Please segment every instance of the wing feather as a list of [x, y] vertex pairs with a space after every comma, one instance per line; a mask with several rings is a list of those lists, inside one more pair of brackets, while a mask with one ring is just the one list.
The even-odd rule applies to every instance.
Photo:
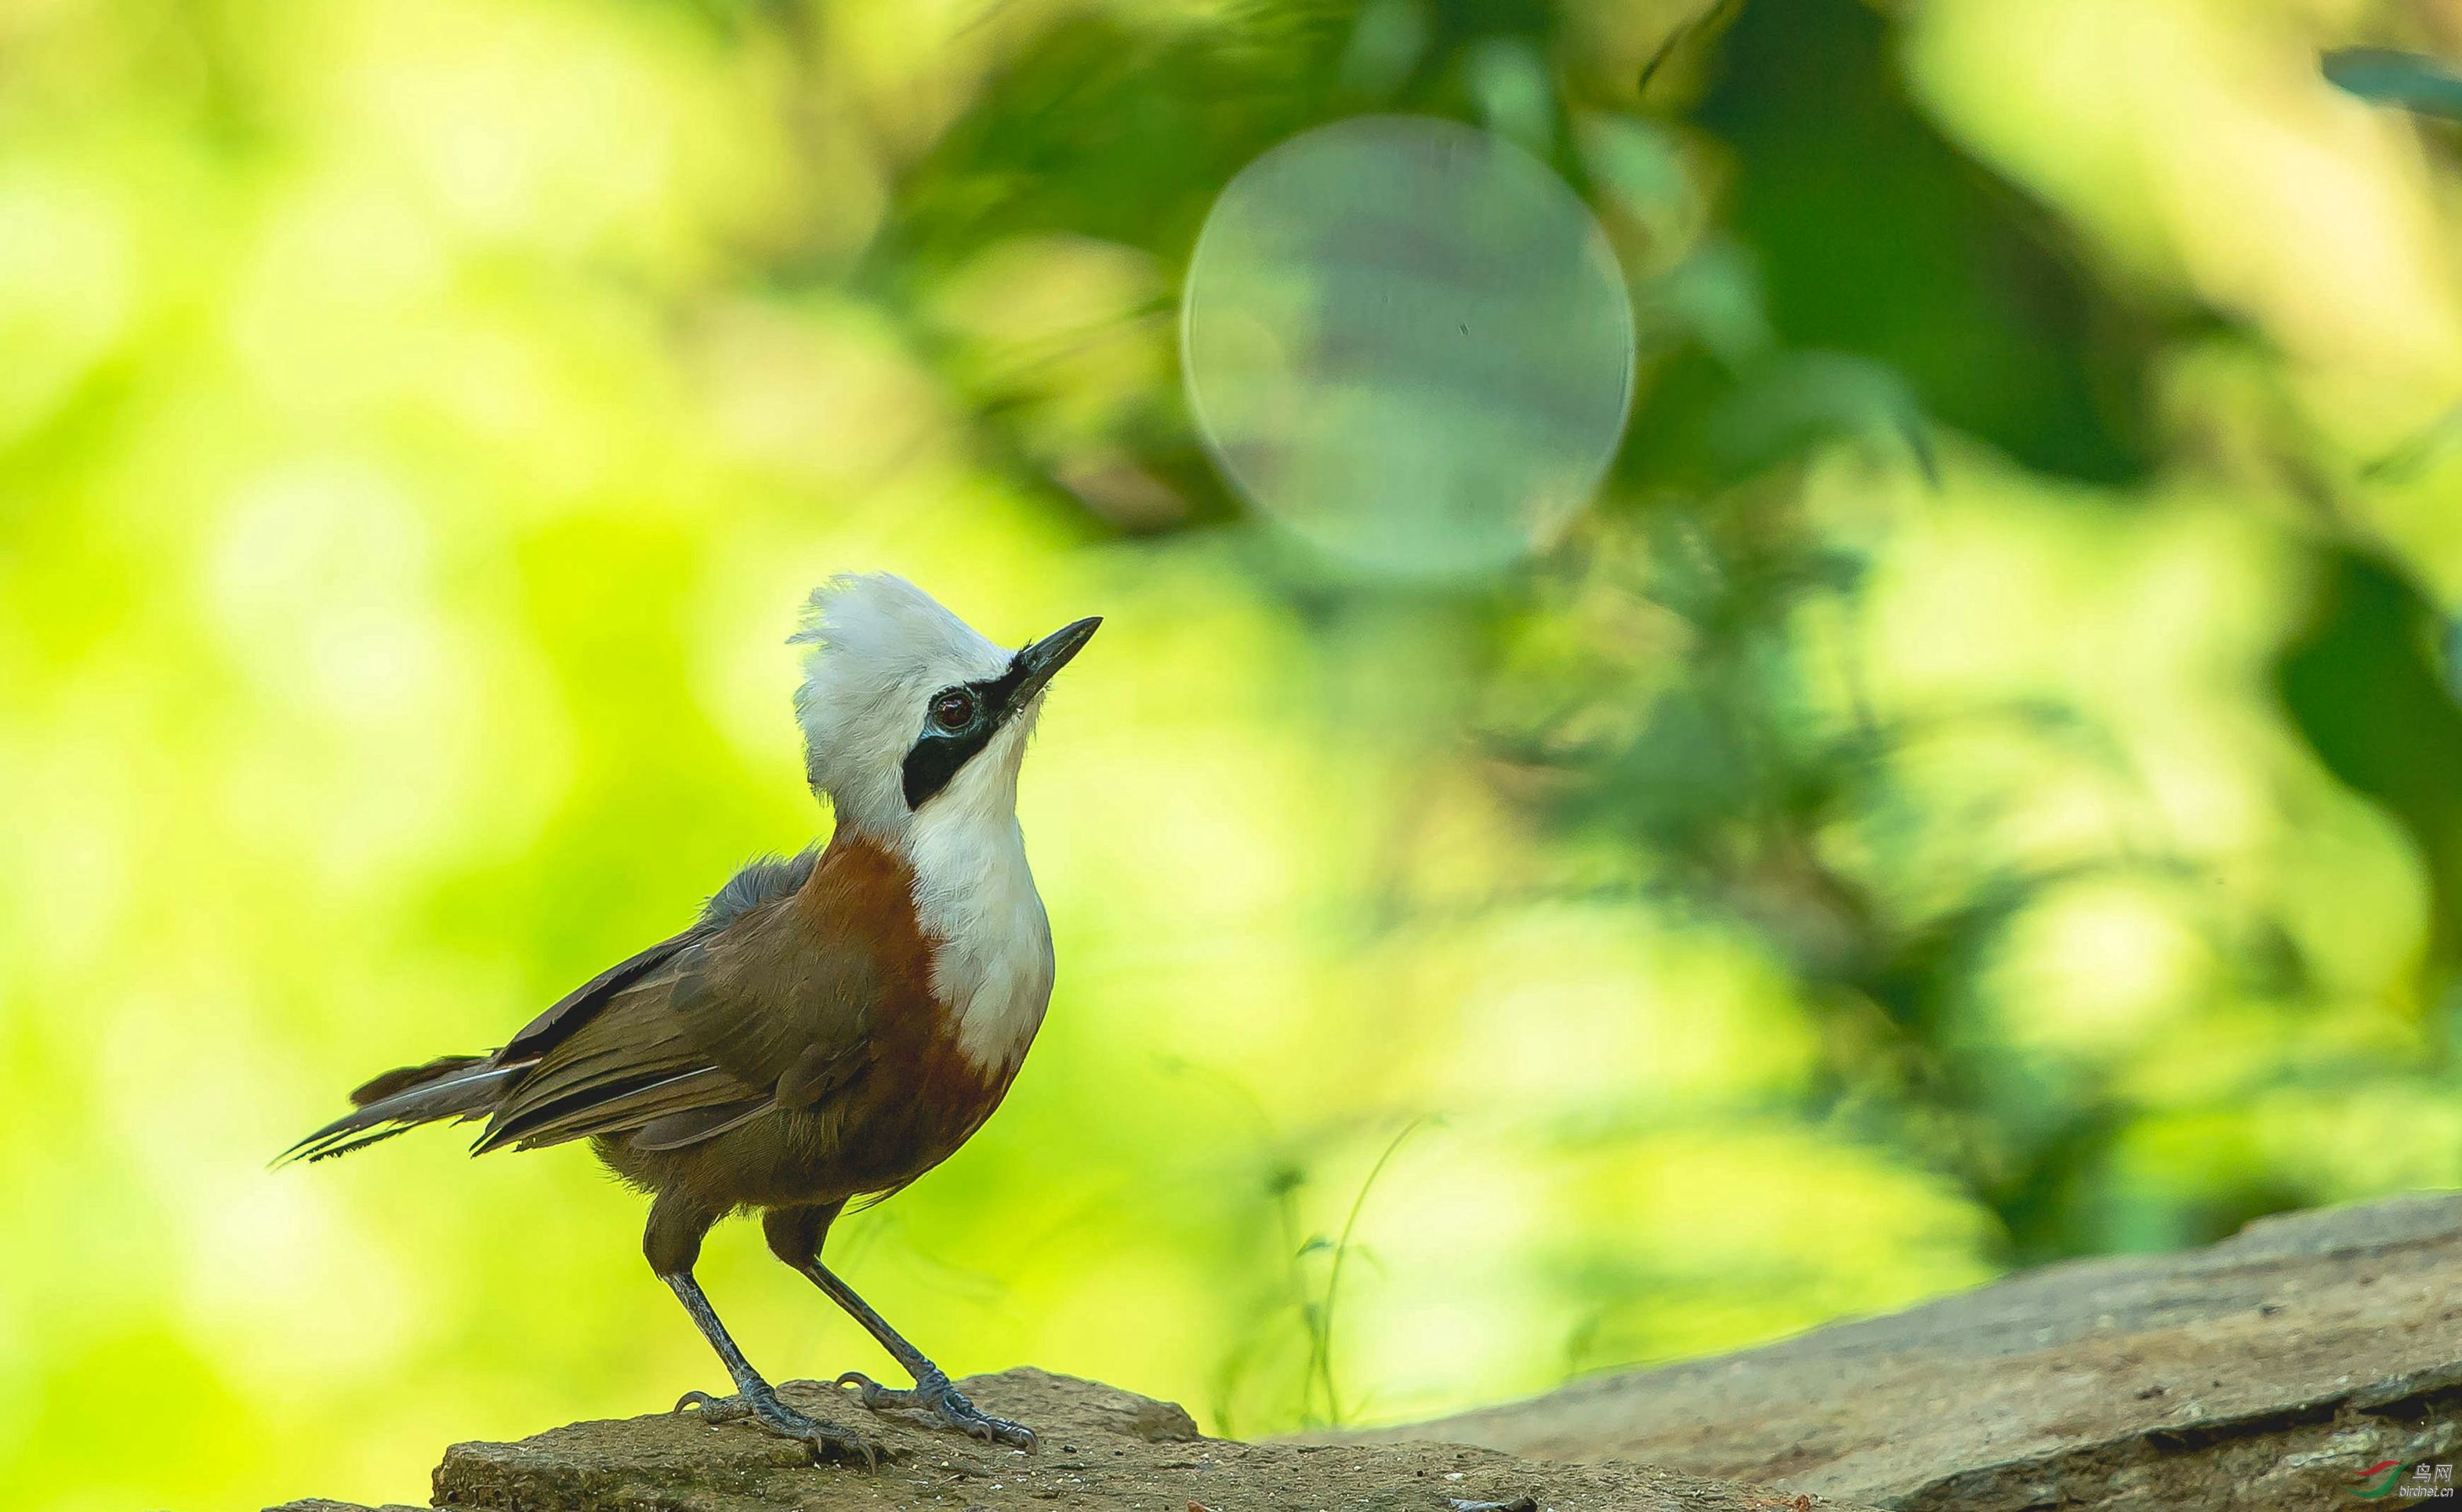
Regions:
[[532, 1019], [493, 1058], [500, 1065], [515, 1064], [541, 1056], [593, 1018], [619, 991], [667, 962], [674, 956], [702, 938], [704, 926], [697, 924], [694, 928], [673, 936], [599, 973]]
[[588, 1098], [551, 1104], [487, 1136], [486, 1144], [509, 1142], [521, 1149], [540, 1148], [585, 1136], [632, 1130], [670, 1115], [702, 1110], [721, 1099], [742, 1102], [745, 1090], [723, 1072], [705, 1068], [666, 1074], [648, 1074], [636, 1081], [599, 1090]]
[[657, 1117], [634, 1132], [628, 1142], [637, 1150], [664, 1151], [683, 1148], [730, 1131], [776, 1109], [777, 1103], [772, 1098], [758, 1098], [736, 1104], [723, 1104], [692, 1109]]
[[612, 968], [534, 1021], [502, 1054], [536, 1057], [499, 1103], [476, 1150], [542, 1146], [588, 1136], [628, 1134], [637, 1149], [671, 1149], [707, 1139], [779, 1107], [812, 1107], [866, 1064], [872, 1011], [881, 982], [877, 954], [857, 922], [796, 904], [796, 890], [828, 861], [758, 862], [725, 889], [696, 927]]

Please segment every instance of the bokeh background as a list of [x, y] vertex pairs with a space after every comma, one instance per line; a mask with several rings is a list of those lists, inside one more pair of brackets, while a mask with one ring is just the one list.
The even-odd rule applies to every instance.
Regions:
[[[307, 1494], [417, 1501], [443, 1443], [659, 1408], [722, 1373], [637, 1255], [638, 1206], [575, 1149], [472, 1163], [438, 1131], [309, 1171], [265, 1165], [379, 1068], [497, 1042], [547, 1000], [678, 923], [744, 859], [826, 831], [799, 778], [787, 632], [809, 586], [847, 567], [907, 572], [1005, 641], [1099, 612], [1108, 628], [1057, 688], [1025, 780], [1024, 818], [1063, 961], [1050, 1021], [1005, 1111], [949, 1165], [833, 1241], [850, 1279], [956, 1372], [1031, 1362], [1182, 1399], [1218, 1433], [1397, 1419], [1760, 1340], [2061, 1256], [2200, 1242], [2261, 1213], [2462, 1178], [2453, 973], [2462, 955], [2462, 745], [2450, 625], [2462, 591], [2462, 168], [2453, 129], [2337, 94], [2316, 55], [2355, 42], [2462, 51], [2453, 0], [17, 0], [0, 11], [0, 1486], [27, 1507], [244, 1506]], [[1641, 341], [1631, 430], [1594, 504], [1523, 562], [1437, 585], [1323, 559], [1261, 527], [1198, 444], [1177, 365], [1179, 282], [1207, 206], [1243, 162], [1310, 125], [1395, 110], [1474, 122], [1549, 162], [1599, 216], [1629, 278]], [[779, 1377], [879, 1368], [870, 1344], [737, 1225], [716, 1237], [702, 1275], [755, 1360]]]

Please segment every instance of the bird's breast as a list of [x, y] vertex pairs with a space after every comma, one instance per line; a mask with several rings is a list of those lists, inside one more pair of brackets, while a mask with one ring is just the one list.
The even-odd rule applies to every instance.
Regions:
[[870, 1072], [815, 1114], [827, 1134], [831, 1177], [846, 1193], [888, 1190], [903, 1185], [954, 1154], [995, 1112], [1014, 1077], [1015, 1067], [983, 1069], [961, 1052], [955, 1036], [944, 1032], [896, 1040], [881, 1047], [882, 1054]]
[[913, 866], [917, 920], [930, 946], [930, 992], [944, 1013], [958, 1056], [1004, 1089], [1040, 1027], [1052, 989], [1055, 968], [1047, 918], [1026, 860], [1021, 834], [1012, 816], [1004, 824], [954, 827], [938, 832], [918, 825]]

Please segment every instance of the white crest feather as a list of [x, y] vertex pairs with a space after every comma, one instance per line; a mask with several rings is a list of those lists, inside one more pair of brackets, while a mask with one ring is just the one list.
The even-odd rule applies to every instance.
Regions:
[[804, 626], [791, 640], [811, 645], [795, 705], [806, 745], [808, 779], [831, 797], [840, 821], [883, 837], [903, 829], [907, 813], [901, 788], [902, 758], [920, 733], [927, 702], [936, 691], [954, 684], [997, 676], [1007, 666], [1012, 654], [992, 643], [915, 585], [892, 574], [841, 574], [813, 592], [807, 605]]

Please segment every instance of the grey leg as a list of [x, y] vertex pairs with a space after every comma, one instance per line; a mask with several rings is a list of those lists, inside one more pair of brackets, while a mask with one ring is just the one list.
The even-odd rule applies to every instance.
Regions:
[[841, 1374], [834, 1383], [841, 1388], [853, 1384], [864, 1406], [875, 1410], [910, 1409], [924, 1413], [942, 1425], [982, 1440], [1021, 1448], [1033, 1448], [1037, 1436], [1024, 1425], [984, 1414], [953, 1386], [944, 1372], [901, 1336], [849, 1285], [820, 1263], [817, 1250], [838, 1208], [831, 1206], [772, 1210], [764, 1216], [765, 1232], [773, 1253], [815, 1285], [867, 1330], [917, 1383], [911, 1390], [887, 1389], [856, 1371]]
[[803, 1442], [813, 1460], [860, 1458], [876, 1467], [879, 1456], [878, 1446], [796, 1412], [779, 1400], [770, 1385], [752, 1368], [719, 1319], [693, 1274], [703, 1238], [719, 1215], [673, 1189], [661, 1192], [654, 1202], [644, 1235], [644, 1252], [654, 1272], [673, 1289], [691, 1318], [724, 1364], [737, 1390], [733, 1397], [718, 1398], [698, 1391], [688, 1393], [677, 1403], [677, 1412], [697, 1406], [705, 1419], [721, 1423], [749, 1419], [770, 1432]]
[[875, 1409], [913, 1408], [928, 1413], [941, 1423], [983, 1440], [1031, 1449], [1037, 1441], [1033, 1432], [1023, 1425], [984, 1414], [953, 1386], [944, 1372], [905, 1340], [839, 1278], [815, 1260], [800, 1270], [868, 1330], [917, 1382], [912, 1390], [886, 1389], [860, 1372], [849, 1372], [837, 1377], [836, 1386], [856, 1385], [863, 1405]]
[[824, 1424], [783, 1404], [769, 1384], [750, 1365], [720, 1321], [694, 1277], [688, 1271], [662, 1276], [724, 1364], [737, 1389], [734, 1397], [717, 1398], [699, 1391], [688, 1392], [677, 1404], [677, 1412], [698, 1406], [703, 1418], [716, 1424], [750, 1418], [768, 1431], [804, 1443], [815, 1463], [828, 1459], [849, 1462], [858, 1459], [876, 1469], [879, 1448], [868, 1440]]

